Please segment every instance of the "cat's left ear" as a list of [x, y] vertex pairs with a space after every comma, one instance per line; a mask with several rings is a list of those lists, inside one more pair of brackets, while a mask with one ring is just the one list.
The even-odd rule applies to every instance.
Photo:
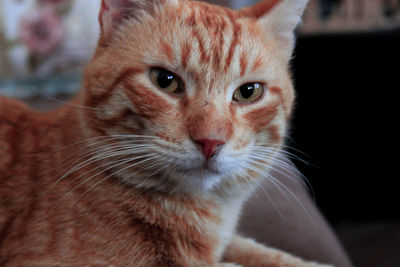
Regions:
[[258, 23], [266, 30], [266, 34], [273, 36], [277, 42], [285, 59], [289, 61], [293, 51], [295, 40], [294, 30], [301, 21], [301, 17], [308, 2], [308, 0], [264, 0], [252, 6], [240, 10], [241, 16], [256, 18]]

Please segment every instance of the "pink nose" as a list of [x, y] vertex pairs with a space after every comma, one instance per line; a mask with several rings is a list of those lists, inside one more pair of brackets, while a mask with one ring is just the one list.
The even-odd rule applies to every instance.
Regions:
[[208, 159], [215, 155], [218, 150], [221, 146], [225, 144], [223, 141], [217, 140], [203, 139], [199, 139], [201, 140], [194, 140], [194, 142], [198, 144], [200, 147], [202, 152], [206, 159]]

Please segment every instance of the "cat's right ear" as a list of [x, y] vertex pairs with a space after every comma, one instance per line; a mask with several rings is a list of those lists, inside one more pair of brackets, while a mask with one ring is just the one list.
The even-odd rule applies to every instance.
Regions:
[[102, 0], [99, 15], [99, 21], [101, 32], [99, 43], [102, 44], [106, 44], [111, 38], [117, 26], [125, 19], [129, 18], [131, 10], [134, 10], [135, 8], [134, 2], [129, 0]]
[[101, 30], [101, 34], [99, 42], [100, 45], [104, 45], [108, 43], [118, 26], [126, 20], [132, 18], [139, 15], [142, 11], [151, 12], [154, 8], [155, 5], [160, 4], [163, 0], [101, 0], [101, 6], [99, 16], [99, 21]]

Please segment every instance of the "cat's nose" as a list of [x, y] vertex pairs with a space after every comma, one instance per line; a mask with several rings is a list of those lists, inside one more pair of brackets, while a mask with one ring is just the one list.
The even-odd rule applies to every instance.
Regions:
[[225, 143], [224, 141], [218, 140], [204, 139], [200, 139], [198, 140], [192, 140], [197, 144], [198, 144], [203, 154], [207, 160], [215, 155]]

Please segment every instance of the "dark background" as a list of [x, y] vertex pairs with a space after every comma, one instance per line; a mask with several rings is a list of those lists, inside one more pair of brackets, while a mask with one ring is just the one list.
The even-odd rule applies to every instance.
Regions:
[[398, 98], [400, 71], [400, 29], [385, 32], [354, 34], [308, 36], [299, 38], [292, 65], [297, 94], [297, 104], [290, 135], [292, 139], [288, 144], [304, 152], [309, 156], [293, 152], [313, 165], [307, 165], [295, 160], [296, 165], [310, 181], [314, 190], [316, 203], [331, 223], [347, 221], [395, 220], [400, 218], [398, 195], [399, 190], [398, 181], [399, 155], [398, 146], [399, 102]]

